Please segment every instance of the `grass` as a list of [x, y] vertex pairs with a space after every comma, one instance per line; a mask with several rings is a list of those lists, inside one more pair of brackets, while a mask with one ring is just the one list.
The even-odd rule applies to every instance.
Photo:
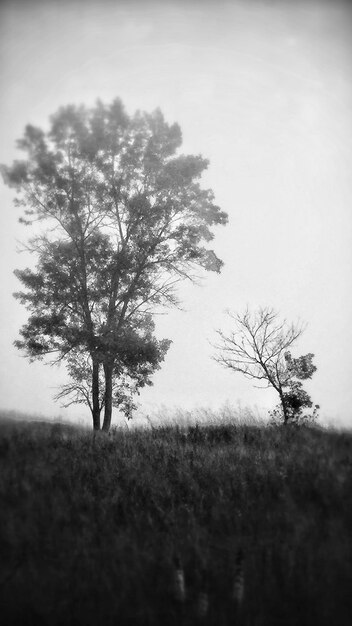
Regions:
[[123, 430], [93, 439], [90, 432], [56, 424], [0, 421], [1, 562], [0, 571], [0, 621], [5, 624], [130, 625], [232, 624], [261, 626], [350, 624], [351, 611], [352, 565], [351, 537], [352, 521], [352, 434], [314, 428], [288, 429], [239, 424]]

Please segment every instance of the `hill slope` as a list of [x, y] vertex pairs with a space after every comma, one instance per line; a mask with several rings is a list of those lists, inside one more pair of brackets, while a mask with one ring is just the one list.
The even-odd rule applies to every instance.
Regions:
[[352, 563], [351, 542], [352, 514], [352, 435], [312, 429], [277, 429], [239, 425], [181, 429], [170, 428], [129, 432], [123, 431], [93, 439], [90, 433], [53, 425], [4, 423], [0, 424], [1, 558], [0, 585], [1, 617], [4, 624], [97, 625], [179, 624], [308, 625], [348, 625], [351, 613]]

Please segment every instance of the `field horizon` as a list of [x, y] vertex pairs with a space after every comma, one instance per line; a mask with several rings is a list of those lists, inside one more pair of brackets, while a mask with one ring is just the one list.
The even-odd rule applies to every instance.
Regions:
[[[163, 404], [150, 410], [138, 409], [131, 419], [127, 420], [122, 414], [114, 415], [111, 425], [111, 430], [131, 430], [142, 428], [185, 427], [198, 425], [203, 426], [224, 426], [232, 424], [243, 424], [260, 427], [270, 427], [269, 409], [260, 409], [257, 405], [249, 406], [238, 403], [234, 404], [227, 402], [215, 409], [204, 406], [198, 406], [187, 408], [175, 406], [169, 407]], [[91, 431], [93, 427], [92, 419], [87, 410], [86, 414], [65, 416], [59, 413], [48, 416], [43, 412], [27, 412], [10, 408], [0, 408], [0, 423], [4, 421], [29, 423], [38, 422], [48, 423], [52, 425], [56, 424]], [[352, 433], [352, 425], [343, 420], [319, 416], [314, 422], [313, 426], [326, 432], [341, 432]]]

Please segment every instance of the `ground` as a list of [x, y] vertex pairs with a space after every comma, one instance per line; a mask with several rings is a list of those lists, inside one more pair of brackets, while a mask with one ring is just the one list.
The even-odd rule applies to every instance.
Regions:
[[1, 561], [0, 570], [1, 615], [4, 624], [96, 625], [211, 624], [272, 625], [348, 625], [352, 609], [352, 552], [351, 547], [352, 509], [352, 433], [312, 428], [282, 428], [234, 423], [127, 431], [117, 429], [113, 434], [93, 437], [91, 431], [45, 422], [15, 422], [4, 417], [0, 422]]

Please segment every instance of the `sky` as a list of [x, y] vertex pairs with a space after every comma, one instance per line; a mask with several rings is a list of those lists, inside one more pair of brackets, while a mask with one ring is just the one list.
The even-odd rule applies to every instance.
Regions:
[[[217, 328], [231, 329], [225, 312], [270, 305], [287, 321], [303, 320], [308, 326], [292, 354], [314, 353], [318, 370], [306, 387], [315, 402], [320, 404], [322, 422], [352, 427], [352, 299], [351, 295], [352, 261], [352, 4], [338, 0], [274, 1], [134, 1], [48, 2], [12, 0], [0, 4], [0, 90], [0, 163], [9, 164], [20, 155], [15, 146], [27, 122], [46, 129], [49, 116], [68, 103], [93, 105], [98, 98], [107, 103], [120, 96], [129, 114], [138, 109], [150, 111], [160, 107], [168, 123], [179, 122], [183, 135], [182, 153], [200, 154], [209, 159], [209, 167], [203, 178], [203, 186], [213, 188], [217, 204], [229, 214], [229, 225], [216, 228], [212, 247], [225, 264], [220, 275], [209, 273], [199, 287], [185, 282], [178, 291], [183, 310], [171, 309], [156, 318], [158, 335], [174, 341], [160, 370], [154, 377], [154, 385], [140, 393], [140, 412], [148, 414], [178, 408], [189, 410], [202, 407], [216, 410], [225, 405], [249, 407], [263, 415], [278, 402], [272, 390], [256, 388], [239, 374], [223, 369], [212, 358]], [[52, 400], [57, 387], [65, 381], [65, 369], [29, 362], [12, 346], [28, 313], [11, 295], [19, 287], [12, 270], [30, 263], [27, 253], [18, 251], [31, 232], [18, 223], [19, 212], [13, 205], [14, 191], [0, 183], [1, 306], [0, 311], [0, 408], [72, 420], [91, 419], [83, 406], [62, 408]]]

